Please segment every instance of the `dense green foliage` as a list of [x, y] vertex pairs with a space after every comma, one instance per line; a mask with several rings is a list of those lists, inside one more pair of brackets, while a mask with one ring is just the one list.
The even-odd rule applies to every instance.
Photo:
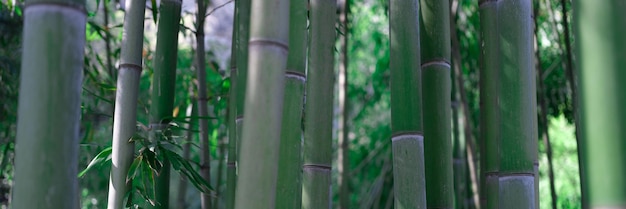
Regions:
[[[393, 177], [392, 173], [390, 111], [389, 29], [388, 2], [384, 0], [352, 1], [350, 19], [348, 54], [349, 58], [348, 69], [349, 84], [348, 89], [350, 125], [349, 176], [350, 205], [356, 208], [385, 208], [393, 206]], [[102, 151], [111, 146], [113, 106], [115, 95], [115, 77], [107, 68], [107, 57], [111, 57], [115, 64], [119, 60], [122, 35], [123, 9], [116, 1], [88, 1], [87, 43], [85, 50], [83, 89], [81, 100], [81, 113], [79, 159], [79, 170], [85, 168]], [[554, 155], [556, 187], [558, 197], [557, 206], [561, 208], [580, 208], [580, 196], [576, 147], [574, 135], [571, 93], [564, 66], [565, 55], [563, 18], [558, 0], [541, 0], [539, 4], [538, 26], [538, 48], [541, 52], [539, 63], [544, 71], [540, 77], [544, 85], [543, 92], [548, 105], [549, 125]], [[22, 38], [22, 12], [23, 4], [18, 1], [3, 1], [0, 7], [0, 207], [7, 204], [10, 189], [13, 185], [13, 166], [17, 111], [17, 95], [20, 66], [20, 53]], [[181, 145], [192, 142], [189, 165], [192, 170], [199, 171], [200, 154], [198, 146], [197, 124], [186, 129], [187, 119], [196, 120], [197, 116], [185, 117], [185, 110], [196, 94], [196, 79], [193, 39], [193, 15], [193, 10], [183, 12], [180, 29], [172, 127], [173, 150], [182, 155]], [[472, 140], [478, 140], [480, 119], [479, 105], [480, 33], [480, 21], [478, 9], [478, 0], [458, 1], [459, 10], [453, 16], [458, 24], [454, 27], [458, 35], [462, 81], [461, 86], [467, 96], [468, 116], [474, 127]], [[221, 50], [208, 43], [207, 52], [207, 83], [209, 104], [214, 106], [210, 115], [216, 115], [211, 120], [214, 125], [209, 131], [209, 141], [211, 156], [211, 185], [220, 199], [218, 208], [224, 208], [225, 173], [218, 179], [218, 167], [225, 154], [217, 149], [226, 144], [227, 108], [230, 84], [227, 62], [215, 55]], [[156, 29], [153, 7], [148, 4], [143, 54], [144, 68], [140, 79], [138, 113], [139, 135], [147, 138], [148, 112], [152, 104], [150, 100], [150, 88], [152, 80]], [[81, 208], [105, 208], [110, 165], [104, 162], [95, 165], [79, 179]], [[548, 188], [545, 148], [540, 145], [540, 208], [549, 208], [551, 201]], [[132, 203], [142, 206], [149, 204], [145, 199], [146, 189], [141, 181], [133, 181]], [[332, 180], [332, 200], [334, 208], [338, 207], [337, 162], [333, 159]], [[190, 186], [186, 195], [189, 208], [199, 208], [198, 188]], [[103, 24], [102, 2], [106, 2], [110, 9], [109, 26]], [[110, 34], [111, 53], [107, 54], [104, 49], [104, 34]], [[172, 184], [178, 184], [179, 175], [172, 173]], [[337, 37], [346, 33], [339, 24]], [[474, 150], [475, 160], [480, 159], [480, 150]], [[467, 201], [471, 202], [471, 192], [467, 192]], [[220, 5], [210, 4], [209, 11]], [[190, 138], [186, 137], [188, 129], [193, 133]], [[176, 193], [177, 186], [171, 186], [172, 193]], [[233, 10], [227, 6], [218, 10]], [[341, 111], [335, 110], [335, 120]], [[333, 150], [337, 150], [337, 144], [333, 144]], [[137, 145], [137, 151], [145, 147]], [[14, 5], [5, 2], [19, 2]], [[143, 180], [138, 172], [138, 180]]]

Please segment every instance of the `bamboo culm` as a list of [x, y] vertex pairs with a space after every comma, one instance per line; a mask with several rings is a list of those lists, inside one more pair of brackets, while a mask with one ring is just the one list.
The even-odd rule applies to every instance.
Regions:
[[12, 208], [79, 208], [78, 175], [78, 155], [81, 95], [82, 88], [85, 39], [85, 34], [87, 19], [84, 0], [27, 0], [25, 3], [23, 41], [23, 46], [20, 84], [19, 93], [17, 130], [15, 152], [15, 184], [21, 186], [13, 187], [12, 194]]
[[127, 182], [127, 174], [134, 156], [134, 144], [129, 141], [136, 131], [137, 127], [137, 105], [140, 77], [142, 70], [142, 61], [145, 5], [145, 1], [137, 0], [130, 0], [126, 2], [126, 13], [124, 27], [125, 36], [123, 36], [122, 44], [120, 66], [117, 82], [114, 121], [113, 119], [112, 165], [109, 185], [108, 208], [113, 209], [122, 208], [124, 204], [124, 199], [128, 189]]

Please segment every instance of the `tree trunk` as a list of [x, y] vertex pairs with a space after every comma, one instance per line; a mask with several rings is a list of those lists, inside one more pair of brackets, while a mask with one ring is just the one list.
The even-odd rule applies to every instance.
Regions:
[[331, 183], [332, 149], [333, 94], [334, 80], [334, 59], [336, 11], [336, 0], [310, 0], [310, 33], [308, 69], [308, 82], [306, 86], [305, 122], [304, 143], [303, 190], [302, 204], [304, 209], [318, 209], [331, 207], [330, 190]]
[[427, 206], [431, 208], [454, 208], [454, 187], [452, 161], [451, 121], [450, 98], [451, 92], [450, 67], [451, 46], [450, 39], [450, 10], [449, 1], [435, 0], [422, 0], [420, 21], [421, 55], [422, 87], [424, 123], [424, 146]]
[[142, 68], [142, 61], [145, 5], [145, 1], [135, 0], [128, 0], [126, 7], [126, 14], [124, 26], [124, 34], [122, 44], [120, 66], [117, 82], [115, 111], [113, 129], [113, 136], [112, 165], [109, 185], [108, 208], [111, 209], [123, 208], [125, 195], [128, 190], [127, 181], [127, 174], [134, 156], [134, 144], [128, 141], [135, 134], [137, 127], [137, 106], [139, 85]]
[[77, 0], [26, 0], [23, 40], [23, 46], [18, 115], [15, 157], [15, 185], [12, 192], [12, 208], [79, 208], [79, 197], [77, 176], [78, 170], [78, 155], [81, 94], [81, 85], [83, 74], [86, 18], [85, 1]]
[[419, 2], [415, 0], [390, 0], [390, 63], [391, 79], [391, 119], [392, 137], [394, 193], [393, 195], [396, 208], [426, 208], [426, 199], [424, 165], [424, 154], [422, 126], [421, 77], [420, 65], [419, 16]]
[[[160, 7], [160, 16], [158, 22], [157, 40], [154, 61], [154, 71], [152, 84], [150, 128], [152, 133], [150, 135], [152, 141], [162, 141], [171, 135], [168, 130], [168, 125], [171, 120], [174, 103], [177, 53], [179, 23], [181, 16], [181, 0], [162, 0]], [[163, 167], [156, 177], [155, 182], [156, 204], [154, 208], [162, 209], [167, 209], [169, 205], [169, 188], [170, 164], [168, 160], [164, 158]]]
[[626, 156], [624, 152], [626, 145], [624, 127], [626, 123], [626, 98], [623, 94], [623, 85], [626, 80], [626, 60], [623, 56], [626, 51], [626, 41], [622, 38], [625, 32], [626, 20], [623, 12], [626, 7], [622, 0], [601, 0], [597, 1], [574, 1], [576, 40], [576, 52], [580, 75], [578, 79], [580, 98], [580, 136], [582, 140], [583, 148], [584, 177], [588, 177], [587, 191], [590, 208], [622, 208], [626, 207], [626, 162]]
[[[206, 77], [206, 71], [204, 31], [205, 16], [206, 10], [205, 0], [197, 0], [196, 29], [196, 67], [198, 83], [198, 111], [200, 134], [200, 144], [201, 148], [200, 153], [201, 160], [200, 167], [201, 165], [200, 174], [207, 182], [210, 182], [210, 161], [209, 136], [209, 125], [207, 117], [208, 116], [207, 103], [209, 99], [207, 94]], [[212, 207], [210, 194], [201, 193], [201, 209], [208, 209]]]
[[277, 179], [283, 103], [284, 96], [285, 72], [287, 62], [289, 33], [289, 0], [256, 0], [251, 3], [251, 17], [249, 48], [249, 70], [248, 85], [245, 98], [245, 113], [249, 116], [244, 119], [245, 127], [242, 134], [239, 175], [236, 193], [236, 208], [241, 209], [257, 208], [262, 209], [275, 209], [276, 185]]
[[300, 0], [290, 0], [289, 29], [289, 46], [290, 48], [287, 60], [287, 69], [285, 73], [285, 87], [282, 121], [281, 138], [280, 142], [278, 179], [276, 189], [276, 208], [301, 208], [302, 194], [302, 140], [303, 136], [302, 125], [302, 120], [306, 75], [305, 77], [307, 44], [307, 2]]

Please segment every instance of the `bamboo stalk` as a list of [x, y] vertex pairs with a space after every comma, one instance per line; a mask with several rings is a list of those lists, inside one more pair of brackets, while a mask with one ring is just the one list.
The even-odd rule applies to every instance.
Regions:
[[137, 105], [140, 77], [142, 68], [143, 37], [145, 6], [145, 2], [138, 0], [131, 0], [126, 2], [126, 8], [127, 12], [125, 17], [124, 30], [125, 36], [123, 36], [121, 53], [120, 68], [117, 81], [115, 112], [113, 127], [113, 136], [112, 165], [109, 185], [108, 208], [113, 209], [122, 208], [124, 204], [124, 199], [125, 195], [128, 190], [127, 181], [127, 176], [128, 170], [132, 162], [134, 153], [134, 144], [128, 141], [135, 134], [137, 127]]
[[[205, 0], [196, 0], [197, 4], [196, 25], [196, 65], [198, 97], [197, 104], [198, 102], [198, 111], [200, 135], [200, 157], [201, 155], [200, 164], [201, 167], [200, 172], [201, 176], [208, 182], [210, 182], [210, 159], [209, 136], [209, 121], [205, 118], [208, 116], [207, 103], [208, 99], [206, 81], [205, 43], [204, 26], [207, 6], [205, 4]], [[209, 194], [201, 193], [201, 209], [210, 209], [212, 205], [211, 202], [211, 198]]]
[[249, 73], [245, 99], [245, 112], [247, 116], [244, 120], [245, 126], [242, 133], [239, 175], [237, 186], [235, 208], [240, 209], [256, 208], [261, 209], [275, 209], [276, 186], [279, 158], [279, 152], [285, 79], [285, 70], [287, 62], [289, 34], [289, 0], [258, 0], [251, 2], [250, 36], [248, 56], [249, 60], [248, 65]]
[[535, 74], [533, 67], [534, 60], [533, 51], [533, 38], [532, 3], [526, 0], [505, 0], [497, 2], [498, 35], [499, 45], [498, 50], [499, 55], [498, 93], [500, 141], [499, 184], [499, 208], [538, 208], [537, 191], [538, 178], [536, 171], [537, 155], [537, 128]]
[[23, 42], [18, 114], [15, 154], [15, 186], [12, 191], [12, 208], [79, 208], [79, 197], [77, 176], [78, 170], [78, 155], [82, 73], [83, 73], [86, 19], [85, 0], [27, 0], [24, 12], [24, 25], [23, 40], [29, 40]]
[[454, 187], [452, 161], [450, 93], [451, 95], [450, 62], [451, 53], [450, 42], [450, 10], [449, 1], [433, 0], [421, 0], [420, 30], [421, 46], [422, 95], [424, 130], [424, 146], [427, 204], [428, 208], [454, 208]]
[[402, 0], [391, 0], [390, 5], [390, 40], [391, 102], [391, 118], [392, 138], [394, 191], [393, 195], [396, 208], [426, 208], [426, 198], [424, 168], [424, 151], [422, 130], [421, 73], [419, 67], [420, 63], [419, 18], [419, 2], [415, 0], [408, 1]]
[[622, 208], [626, 207], [626, 162], [626, 156], [623, 152], [626, 148], [626, 133], [623, 126], [626, 122], [626, 110], [622, 107], [626, 106], [626, 99], [623, 95], [623, 84], [626, 79], [625, 67], [626, 61], [623, 57], [626, 47], [626, 43], [623, 38], [626, 21], [623, 11], [626, 8], [623, 1], [617, 0], [600, 0], [598, 1], [574, 1], [574, 9], [576, 44], [575, 51], [580, 74], [578, 78], [578, 92], [580, 96], [580, 136], [582, 141], [584, 177], [588, 180], [583, 194], [587, 192], [589, 208]]
[[[150, 123], [151, 132], [150, 136], [152, 141], [164, 140], [171, 134], [167, 130], [167, 126], [171, 119], [174, 103], [176, 71], [176, 67], [179, 23], [181, 15], [181, 0], [162, 0], [159, 10], [160, 16], [158, 21], [157, 41], [154, 59], [154, 71], [152, 85], [152, 92], [151, 97], [152, 103], [150, 111], [151, 112]], [[170, 165], [168, 160], [164, 158], [163, 167], [156, 177], [155, 182], [156, 204], [153, 208], [164, 209], [169, 208], [169, 187]]]
[[229, 91], [228, 112], [228, 153], [227, 164], [226, 191], [225, 198], [227, 209], [233, 209], [235, 201], [236, 177], [237, 135], [236, 127], [237, 107], [237, 100], [236, 96], [237, 90], [237, 56], [236, 58], [238, 43], [238, 31], [236, 28], [238, 24], [240, 0], [235, 2], [233, 26], [231, 43], [230, 74], [231, 87]]
[[305, 122], [304, 143], [303, 185], [302, 208], [307, 209], [331, 208], [330, 190], [331, 182], [332, 152], [332, 132], [333, 110], [334, 64], [335, 28], [336, 16], [336, 0], [310, 0], [309, 20], [310, 26], [309, 40], [308, 79], [306, 87]]
[[480, 3], [481, 36], [483, 45], [481, 49], [482, 59], [482, 68], [480, 74], [480, 102], [481, 100], [480, 112], [481, 154], [480, 158], [481, 168], [481, 185], [480, 202], [481, 208], [488, 209], [499, 209], [499, 180], [498, 182], [500, 156], [499, 147], [499, 125], [500, 121], [498, 107], [498, 89], [497, 85], [499, 72], [499, 50], [498, 5], [498, 1], [481, 0]]
[[279, 163], [278, 178], [276, 188], [276, 208], [302, 208], [302, 142], [303, 138], [302, 123], [306, 75], [305, 77], [307, 42], [307, 2], [299, 0], [290, 0], [289, 27], [289, 43], [290, 51], [287, 58], [287, 69], [285, 73], [284, 98], [281, 135], [279, 153]]

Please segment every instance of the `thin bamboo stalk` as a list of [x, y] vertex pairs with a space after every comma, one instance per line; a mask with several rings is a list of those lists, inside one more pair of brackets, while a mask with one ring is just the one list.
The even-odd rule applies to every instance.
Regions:
[[278, 178], [276, 187], [276, 208], [301, 208], [302, 194], [302, 142], [303, 138], [302, 123], [306, 75], [305, 77], [307, 41], [307, 2], [300, 0], [290, 0], [289, 29], [289, 46], [290, 48], [287, 60], [287, 69], [285, 73], [285, 91], [283, 108], [281, 136], [279, 152], [279, 163]]
[[234, 15], [232, 37], [231, 43], [230, 76], [231, 87], [229, 91], [228, 112], [228, 146], [227, 169], [225, 203], [227, 209], [233, 209], [235, 201], [236, 177], [237, 136], [236, 126], [237, 108], [237, 100], [236, 96], [237, 90], [237, 56], [238, 39], [237, 41], [238, 34], [237, 25], [238, 25], [240, 1], [235, 1]]
[[421, 0], [420, 30], [421, 46], [422, 95], [424, 130], [424, 146], [427, 206], [431, 208], [454, 208], [454, 189], [452, 158], [451, 122], [450, 97], [451, 92], [450, 61], [451, 54], [450, 23], [450, 1], [432, 0]]
[[127, 182], [127, 173], [133, 159], [134, 149], [134, 144], [128, 140], [136, 133], [137, 125], [137, 103], [140, 77], [142, 68], [143, 37], [145, 6], [145, 1], [135, 0], [130, 0], [126, 2], [126, 14], [124, 26], [124, 34], [122, 42], [120, 68], [117, 81], [115, 112], [113, 127], [113, 136], [112, 165], [109, 185], [108, 208], [113, 209], [122, 208], [124, 204], [124, 198], [128, 189]]
[[[197, 109], [198, 109], [200, 136], [200, 144], [201, 148], [200, 152], [201, 160], [200, 167], [201, 165], [200, 174], [205, 180], [210, 183], [210, 159], [209, 136], [209, 122], [206, 118], [208, 115], [207, 102], [209, 99], [207, 94], [206, 73], [205, 48], [205, 39], [204, 26], [207, 6], [205, 4], [205, 0], [196, 0], [197, 4], [196, 25], [196, 65], [198, 97], [197, 101], [198, 105]], [[212, 205], [211, 202], [211, 198], [209, 194], [201, 193], [201, 209], [210, 209]]]
[[330, 190], [331, 182], [332, 152], [332, 137], [333, 105], [334, 69], [335, 25], [337, 20], [336, 9], [336, 0], [311, 0], [309, 15], [310, 30], [309, 35], [309, 53], [307, 77], [305, 115], [304, 151], [302, 209], [318, 209], [331, 207]]
[[12, 208], [79, 208], [78, 181], [76, 177], [78, 172], [78, 157], [81, 93], [85, 39], [85, 30], [87, 19], [84, 0], [27, 0], [24, 12], [24, 28], [23, 45], [19, 100], [15, 158], [15, 186], [12, 191]]
[[500, 53], [499, 50], [498, 5], [497, 1], [482, 0], [479, 4], [480, 6], [481, 34], [483, 46], [481, 49], [482, 68], [480, 74], [480, 115], [481, 151], [480, 162], [481, 178], [480, 202], [481, 208], [488, 209], [499, 209], [499, 182], [498, 180], [500, 155], [499, 148], [499, 132], [498, 89], [497, 85], [498, 80], [499, 60]]

